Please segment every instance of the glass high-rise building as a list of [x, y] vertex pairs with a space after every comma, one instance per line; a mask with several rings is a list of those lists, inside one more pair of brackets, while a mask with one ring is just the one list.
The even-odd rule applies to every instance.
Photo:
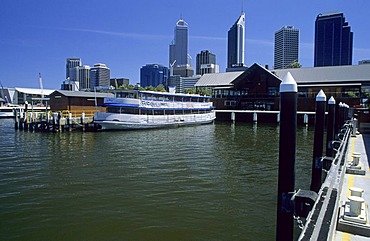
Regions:
[[351, 28], [345, 20], [343, 13], [328, 13], [324, 14], [319, 14], [316, 19], [315, 24], [315, 36], [314, 67], [329, 66], [352, 65], [353, 39], [353, 32], [351, 32]]
[[77, 75], [77, 81], [79, 82], [79, 86], [80, 90], [90, 89], [90, 66], [86, 65], [82, 65], [84, 66], [80, 66], [76, 67]]
[[81, 66], [81, 59], [79, 58], [67, 58], [66, 61], [66, 79], [70, 78], [70, 80], [75, 81], [76, 81], [76, 67]]
[[89, 88], [92, 89], [93, 89], [96, 87], [109, 87], [110, 85], [110, 70], [106, 65], [101, 63], [98, 63], [93, 65], [95, 66], [90, 68], [90, 84]]
[[196, 59], [196, 75], [201, 75], [201, 66], [205, 64], [211, 64], [215, 65], [216, 63], [216, 55], [212, 53], [208, 50], [204, 50], [197, 54]]
[[228, 32], [228, 41], [227, 66], [228, 68], [232, 68], [234, 66], [239, 66], [244, 65], [245, 45], [245, 14], [243, 11], [240, 16], [235, 23], [230, 29]]
[[149, 86], [156, 87], [161, 84], [162, 84], [167, 87], [167, 84], [169, 76], [169, 69], [166, 67], [162, 65], [158, 64], [147, 64], [140, 69], [140, 85], [141, 87], [145, 87]]
[[284, 26], [279, 30], [275, 32], [274, 51], [274, 69], [281, 69], [288, 68], [290, 64], [294, 62], [298, 62], [299, 44], [299, 30], [291, 26]]
[[191, 65], [190, 64], [190, 58], [188, 52], [188, 25], [181, 17], [181, 19], [177, 21], [176, 26], [174, 32], [174, 38], [172, 42], [169, 47], [169, 64], [172, 65], [175, 61], [175, 66]]

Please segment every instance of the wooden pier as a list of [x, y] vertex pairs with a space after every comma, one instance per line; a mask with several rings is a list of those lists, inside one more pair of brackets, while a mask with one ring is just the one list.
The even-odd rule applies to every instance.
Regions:
[[83, 112], [77, 113], [66, 111], [60, 111], [56, 112], [48, 111], [40, 111], [36, 112], [31, 110], [29, 111], [20, 111], [14, 110], [15, 122], [14, 126], [16, 130], [21, 130], [35, 132], [59, 132], [76, 130], [87, 131], [98, 131], [98, 126], [93, 123], [93, 113], [89, 113], [87, 114]]

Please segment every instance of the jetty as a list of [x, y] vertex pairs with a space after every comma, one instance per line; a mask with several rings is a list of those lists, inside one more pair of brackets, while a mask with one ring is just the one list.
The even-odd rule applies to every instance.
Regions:
[[98, 131], [98, 126], [93, 123], [93, 112], [86, 113], [84, 112], [57, 111], [51, 111], [47, 109], [43, 111], [38, 111], [18, 109], [14, 109], [14, 126], [16, 130], [32, 131], [39, 132], [59, 132], [76, 130], [87, 131]]
[[[370, 227], [368, 206], [370, 202], [369, 156], [370, 146], [370, 135], [358, 133], [358, 122], [354, 115], [354, 110], [344, 103], [337, 104], [332, 96], [327, 103], [325, 94], [321, 89], [316, 97], [315, 111], [314, 140], [310, 190], [302, 190], [295, 186], [295, 173], [297, 114], [297, 85], [292, 76], [288, 73], [282, 82], [280, 88], [281, 99], [280, 122], [280, 133], [277, 210], [276, 241], [294, 240], [294, 227], [297, 226], [302, 229], [298, 239], [302, 241], [315, 240], [370, 240]], [[326, 134], [326, 139], [324, 141], [325, 123], [327, 117]]]

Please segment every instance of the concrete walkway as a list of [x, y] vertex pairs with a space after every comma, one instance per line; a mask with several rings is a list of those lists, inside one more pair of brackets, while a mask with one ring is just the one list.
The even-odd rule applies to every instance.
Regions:
[[[351, 194], [350, 187], [357, 187], [363, 189], [362, 197], [365, 201], [365, 205], [367, 212], [367, 224], [354, 225], [358, 227], [353, 228], [352, 224], [348, 225], [348, 223], [342, 224], [338, 220], [337, 230], [335, 233], [333, 240], [339, 241], [340, 240], [357, 241], [361, 241], [370, 240], [370, 238], [360, 234], [358, 230], [367, 230], [368, 226], [370, 231], [370, 218], [369, 212], [370, 198], [370, 172], [369, 168], [370, 154], [370, 134], [360, 134], [355, 137], [351, 137], [348, 152], [346, 159], [346, 165], [349, 165], [353, 160], [353, 153], [355, 152], [360, 153], [360, 164], [362, 172], [365, 172], [365, 175], [352, 174], [346, 173], [344, 176], [343, 184], [340, 196], [340, 205], [345, 204], [347, 201], [349, 204], [348, 198]], [[339, 220], [341, 220], [341, 213], [339, 213]], [[338, 229], [344, 230], [339, 232]], [[368, 233], [369, 231], [364, 231]], [[363, 228], [365, 225], [365, 229]]]

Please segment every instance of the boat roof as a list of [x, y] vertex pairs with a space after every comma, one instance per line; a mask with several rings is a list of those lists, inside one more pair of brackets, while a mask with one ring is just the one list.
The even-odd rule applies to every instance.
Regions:
[[118, 90], [115, 92], [124, 92], [131, 93], [129, 92], [135, 93], [133, 92], [140, 93], [155, 95], [172, 96], [190, 97], [195, 97], [208, 98], [212, 98], [209, 96], [204, 96], [197, 94], [191, 94], [179, 93], [161, 92], [156, 91], [138, 90]]
[[16, 87], [15, 90], [21, 93], [36, 95], [50, 95], [53, 91], [54, 93], [54, 90], [48, 89], [44, 89], [28, 88], [22, 88]]

